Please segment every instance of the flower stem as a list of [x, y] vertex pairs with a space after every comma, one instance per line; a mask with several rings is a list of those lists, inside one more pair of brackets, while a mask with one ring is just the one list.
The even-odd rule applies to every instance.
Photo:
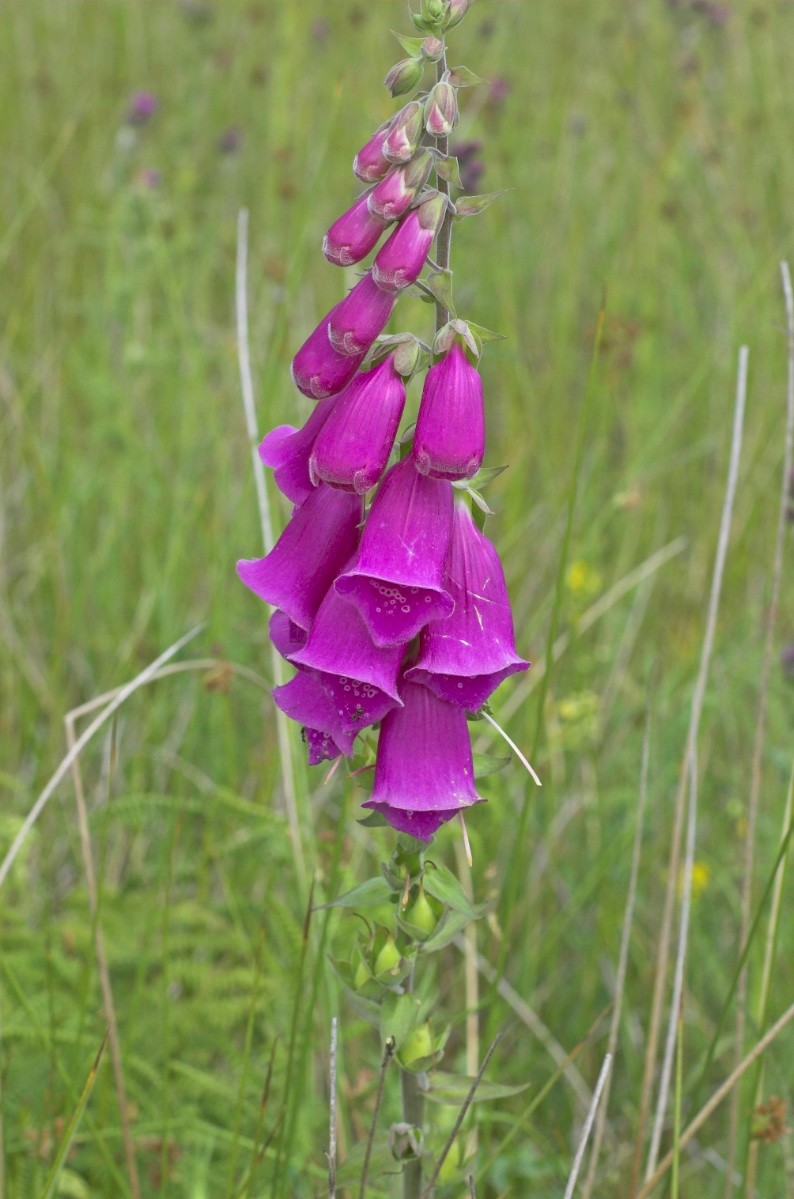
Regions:
[[[436, 264], [440, 270], [446, 270], [450, 268], [452, 232], [452, 214], [448, 207], [437, 238], [436, 253]], [[436, 300], [436, 333], [450, 320], [450, 311], [440, 300]], [[440, 82], [447, 69], [446, 50], [436, 65], [436, 79]], [[449, 197], [450, 193], [450, 187], [449, 182], [436, 173], [436, 184], [439, 192]], [[449, 136], [437, 137], [437, 148], [443, 155], [447, 155], [449, 151]]]

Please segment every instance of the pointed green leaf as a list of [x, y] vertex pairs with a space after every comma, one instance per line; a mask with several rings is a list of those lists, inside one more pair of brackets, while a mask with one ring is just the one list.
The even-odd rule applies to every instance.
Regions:
[[56, 1187], [64, 1164], [69, 1152], [97, 1078], [99, 1068], [107, 1040], [107, 1033], [101, 1044], [93, 1064], [88, 1074], [77, 1104], [65, 1129], [41, 1194], [41, 1199], [49, 1199], [56, 1194]]
[[420, 55], [425, 38], [412, 38], [401, 34], [392, 30], [392, 34], [398, 41], [407, 54], [412, 57], [417, 57]]
[[368, 880], [346, 892], [335, 899], [319, 906], [316, 910], [323, 910], [340, 907], [345, 908], [366, 908], [379, 906], [390, 901], [394, 893], [384, 877], [379, 876]]
[[470, 328], [476, 335], [482, 343], [502, 340], [506, 340], [506, 336], [470, 321], [468, 323]]
[[441, 864], [427, 862], [423, 882], [426, 892], [449, 907], [466, 914], [469, 920], [477, 918], [477, 913], [458, 880], [448, 868]]
[[[475, 1080], [473, 1077], [438, 1071], [434, 1071], [428, 1081], [427, 1097], [437, 1102], [458, 1106], [465, 1101]], [[492, 1101], [517, 1095], [527, 1090], [530, 1084], [506, 1085], [486, 1082], [481, 1080], [474, 1094], [473, 1101]]]
[[454, 313], [454, 309], [452, 297], [452, 271], [442, 270], [432, 275], [425, 280], [425, 284], [434, 297], [449, 311]]
[[398, 1051], [413, 1030], [422, 1020], [422, 1012], [420, 1003], [412, 993], [406, 992], [399, 994], [388, 992], [384, 997], [381, 1007], [380, 1022], [381, 1041], [384, 1048], [387, 1038], [393, 1037]]
[[463, 65], [451, 68], [448, 73], [448, 80], [454, 87], [464, 87], [480, 85], [486, 82], [485, 80]]
[[447, 907], [433, 934], [421, 945], [421, 952], [435, 952], [447, 946], [469, 921], [470, 917], [466, 913]]
[[495, 201], [507, 193], [506, 189], [495, 192], [472, 196], [463, 196], [455, 201], [455, 217], [459, 219], [479, 215]]
[[457, 188], [462, 188], [458, 159], [452, 155], [446, 158], [437, 158], [434, 164], [434, 168], [438, 177], [447, 181]]
[[509, 756], [502, 757], [491, 755], [474, 753], [473, 758], [475, 779], [480, 779], [499, 772], [510, 764], [512, 760]]

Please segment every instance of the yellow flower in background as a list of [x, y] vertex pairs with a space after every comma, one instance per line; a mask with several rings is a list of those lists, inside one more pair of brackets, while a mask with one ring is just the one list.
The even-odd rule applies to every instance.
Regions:
[[602, 579], [600, 573], [583, 560], [579, 559], [571, 562], [567, 569], [565, 579], [566, 587], [573, 597], [586, 599], [598, 593], [602, 586]]
[[[699, 860], [695, 860], [692, 865], [691, 872], [691, 893], [693, 898], [697, 898], [705, 889], [710, 881], [711, 873], [711, 868], [706, 862]], [[684, 870], [682, 868], [679, 874], [679, 881], [678, 883], [679, 895], [683, 894], [684, 884]]]

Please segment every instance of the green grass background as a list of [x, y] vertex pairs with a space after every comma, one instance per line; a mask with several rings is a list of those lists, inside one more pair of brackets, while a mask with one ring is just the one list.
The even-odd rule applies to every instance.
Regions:
[[[511, 189], [486, 215], [456, 227], [453, 261], [459, 312], [508, 336], [484, 356], [490, 465], [510, 464], [488, 495], [498, 514], [487, 529], [504, 555], [522, 653], [536, 660], [545, 653], [579, 421], [587, 422], [560, 629], [570, 635], [539, 714], [537, 685], [513, 712], [514, 679], [494, 702], [512, 737], [529, 753], [539, 719], [542, 791], [532, 790], [514, 909], [497, 905], [530, 781], [517, 764], [481, 783], [489, 802], [470, 817], [475, 893], [498, 913], [479, 928], [479, 950], [494, 963], [507, 937], [506, 977], [569, 1051], [611, 1000], [627, 883], [645, 713], [652, 718], [648, 822], [599, 1196], [622, 1195], [636, 1114], [672, 809], [703, 631], [728, 454], [738, 345], [750, 345], [749, 397], [740, 486], [701, 738], [698, 858], [709, 874], [695, 901], [684, 1000], [684, 1112], [736, 966], [744, 822], [782, 456], [786, 349], [778, 264], [792, 244], [794, 6], [781, 0], [736, 0], [723, 26], [702, 7], [645, 0], [481, 0], [453, 38], [453, 59], [511, 84], [503, 104], [471, 91], [459, 136], [483, 139], [484, 190]], [[394, 107], [380, 81], [397, 53], [388, 28], [407, 30], [405, 5], [389, 0], [226, 0], [222, 3], [13, 0], [0, 6], [0, 645], [0, 848], [6, 847], [65, 750], [63, 717], [70, 708], [127, 680], [195, 623], [207, 628], [182, 656], [217, 656], [269, 678], [265, 611], [236, 581], [234, 560], [259, 553], [261, 541], [237, 376], [233, 297], [236, 212], [250, 209], [250, 339], [261, 430], [309, 412], [288, 378], [290, 355], [351, 280], [321, 259], [320, 236], [355, 195], [351, 156]], [[284, 816], [272, 703], [260, 688], [237, 676], [198, 670], [155, 682], [132, 698], [82, 758], [138, 1159], [146, 1197], [324, 1194], [328, 1024], [339, 1014], [342, 1153], [365, 1136], [380, 1056], [377, 1040], [341, 996], [325, 956], [332, 943], [342, 954], [359, 927], [352, 916], [315, 917], [303, 976], [298, 971], [305, 903]], [[37, 1196], [105, 1029], [71, 785], [63, 785], [38, 823], [0, 896], [0, 1104], [5, 1196]], [[555, 1069], [545, 1050], [484, 985], [483, 1036], [507, 1028], [489, 1077], [530, 1086], [528, 1095], [481, 1109], [479, 1196], [561, 1195], [580, 1115], [564, 1082], [526, 1120], [521, 1113]], [[324, 899], [376, 872], [392, 836], [355, 824], [363, 785], [301, 778], [304, 849]], [[105, 1062], [60, 1181], [61, 1195], [128, 1195], [111, 1071]], [[774, 665], [755, 873], [758, 895], [776, 854], [792, 751], [792, 682]], [[579, 637], [576, 624], [588, 605], [659, 548], [680, 536], [686, 548]], [[717, 1197], [726, 1118], [718, 1111], [683, 1164], [685, 1185]], [[453, 949], [433, 965], [452, 1033], [445, 1068], [463, 1069], [462, 958]], [[793, 1176], [787, 1139], [761, 1148], [762, 1194], [783, 1195]], [[794, 932], [783, 920], [769, 1018], [792, 1001]], [[791, 1097], [791, 1031], [769, 1057], [764, 1093]], [[150, 125], [133, 131], [123, 120], [131, 91], [154, 91], [160, 107]], [[604, 1053], [604, 1023], [576, 1059], [592, 1087]], [[794, 588], [785, 580], [775, 651], [794, 640]], [[403, 299], [392, 327], [429, 331], [430, 309]], [[599, 307], [605, 297], [604, 335], [593, 384], [585, 401]], [[711, 1088], [727, 1074], [732, 1053], [726, 1037], [709, 1072]], [[434, 852], [454, 866], [455, 828], [441, 832]], [[260, 1121], [260, 1098], [271, 1052], [275, 1061], [269, 1102]], [[218, 138], [239, 126], [240, 147], [225, 154]], [[387, 1092], [384, 1122], [399, 1118], [396, 1090]], [[252, 1174], [257, 1142], [281, 1126]], [[286, 1067], [297, 996], [296, 1053]], [[758, 984], [760, 953], [752, 954], [751, 996]], [[278, 1137], [286, 1160], [274, 1185]]]

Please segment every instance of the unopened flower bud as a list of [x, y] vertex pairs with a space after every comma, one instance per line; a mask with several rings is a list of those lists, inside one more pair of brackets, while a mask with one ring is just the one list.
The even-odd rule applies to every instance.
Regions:
[[421, 50], [422, 57], [431, 62], [436, 62], [440, 60], [444, 52], [444, 42], [439, 38], [431, 36], [426, 38], [422, 45]]
[[361, 364], [365, 350], [356, 357], [339, 352], [329, 342], [328, 327], [329, 321], [337, 309], [327, 314], [294, 356], [291, 367], [291, 372], [294, 383], [303, 394], [312, 399], [322, 399], [340, 392], [351, 380]]
[[396, 115], [389, 128], [383, 143], [383, 155], [389, 162], [400, 163], [408, 161], [414, 154], [420, 142], [424, 128], [423, 105], [416, 100], [407, 105]]
[[399, 291], [416, 281], [424, 266], [434, 239], [444, 217], [447, 201], [441, 193], [434, 193], [430, 198], [408, 213], [380, 250], [372, 265], [372, 276], [378, 286], [388, 292]]
[[427, 98], [425, 108], [425, 123], [428, 133], [435, 137], [447, 137], [458, 122], [458, 107], [455, 89], [450, 83], [442, 81], [434, 85]]
[[328, 338], [333, 349], [343, 355], [359, 356], [367, 352], [388, 321], [394, 302], [394, 296], [383, 290], [375, 282], [369, 272], [328, 315]]
[[434, 22], [438, 21], [444, 16], [446, 7], [445, 0], [422, 0], [422, 17], [427, 21]]
[[413, 454], [418, 470], [423, 474], [452, 481], [471, 478], [482, 465], [485, 441], [485, 425], [482, 381], [476, 368], [472, 366], [460, 342], [456, 340], [446, 354], [429, 371], [424, 385], [414, 441]]
[[330, 262], [342, 266], [348, 266], [358, 262], [365, 257], [374, 247], [384, 231], [389, 220], [395, 218], [382, 218], [368, 205], [369, 193], [364, 193], [356, 201], [328, 230], [323, 240], [323, 253]]
[[434, 1052], [433, 1040], [429, 1023], [425, 1022], [412, 1032], [401, 1047], [398, 1047], [397, 1058], [406, 1069], [419, 1068], [427, 1059], [431, 1058]]
[[420, 58], [406, 58], [395, 64], [388, 73], [384, 81], [385, 85], [393, 97], [409, 93], [417, 87], [422, 77], [424, 66], [424, 60]]
[[402, 217], [427, 181], [432, 166], [433, 158], [428, 150], [421, 150], [403, 166], [395, 168], [368, 194], [367, 205], [370, 213], [383, 222], [390, 222]]
[[447, 14], [447, 21], [446, 25], [447, 29], [452, 29], [462, 20], [471, 4], [472, 0], [449, 0]]
[[382, 178], [390, 168], [390, 162], [384, 155], [383, 148], [393, 122], [385, 122], [375, 133], [356, 155], [353, 161], [353, 172], [363, 182], [374, 182]]

